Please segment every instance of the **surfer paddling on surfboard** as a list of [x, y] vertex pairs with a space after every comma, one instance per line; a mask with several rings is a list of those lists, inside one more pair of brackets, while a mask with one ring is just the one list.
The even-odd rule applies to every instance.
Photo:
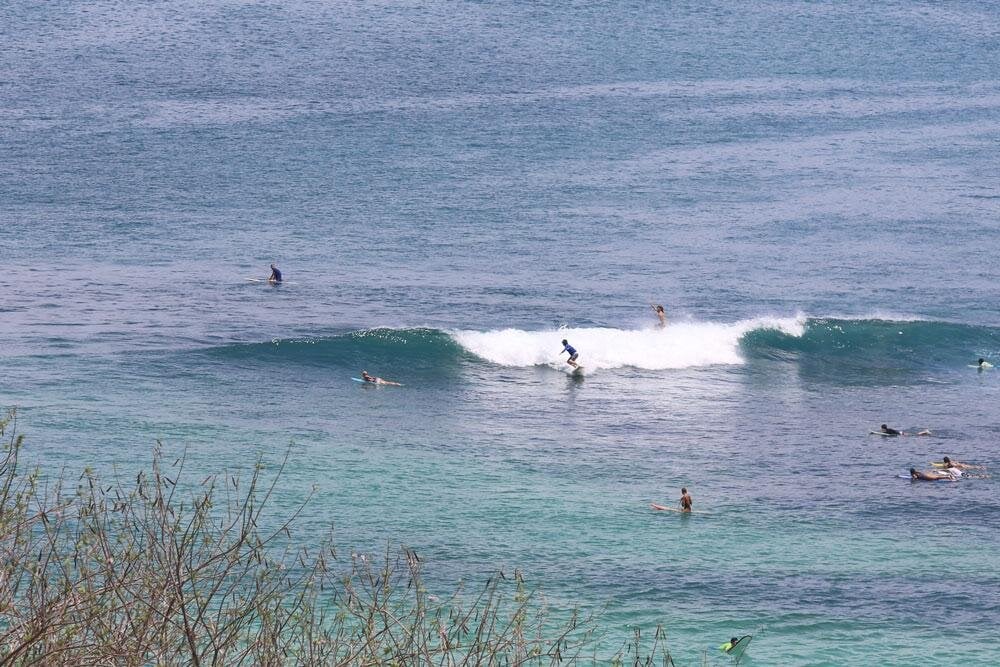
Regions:
[[964, 470], [984, 469], [985, 467], [981, 465], [978, 465], [963, 463], [956, 461], [952, 461], [948, 456], [944, 456], [942, 462], [932, 462], [932, 465], [938, 468]]
[[958, 481], [958, 476], [951, 473], [939, 471], [919, 471], [912, 467], [909, 472], [910, 474], [910, 479], [924, 481]]
[[989, 475], [981, 472], [969, 472], [972, 471], [985, 471], [985, 466], [953, 461], [946, 455], [941, 462], [931, 462], [932, 466], [939, 471], [943, 471], [957, 478], [968, 477], [986, 479], [990, 477]]
[[402, 386], [400, 383], [392, 381], [385, 380], [379, 377], [369, 375], [364, 369], [361, 373], [361, 377], [365, 382], [373, 384], [381, 385]]
[[[886, 424], [882, 424], [879, 431], [872, 431], [869, 433], [884, 436], [905, 436], [907, 433], [887, 426]], [[915, 433], [919, 436], [928, 436], [933, 434], [928, 428]]]
[[559, 353], [567, 352], [570, 356], [567, 363], [575, 368], [581, 368], [582, 366], [577, 363], [576, 360], [578, 357], [578, 353], [575, 348], [570, 345], [566, 339], [562, 339], [562, 343], [564, 346], [563, 350]]

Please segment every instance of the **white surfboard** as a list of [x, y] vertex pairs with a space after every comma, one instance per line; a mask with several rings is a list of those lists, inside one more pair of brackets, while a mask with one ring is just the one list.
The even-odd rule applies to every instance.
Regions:
[[369, 386], [395, 386], [400, 387], [404, 386], [403, 384], [398, 382], [390, 381], [373, 382], [364, 380], [363, 378], [351, 377], [351, 380]]
[[253, 283], [266, 283], [276, 285], [293, 285], [297, 284], [297, 282], [284, 280], [280, 282], [273, 283], [267, 279], [255, 278], [245, 278], [246, 281]]
[[705, 512], [696, 510], [685, 511], [679, 508], [661, 505], [655, 503], [651, 503], [650, 508], [657, 511], [669, 511], [678, 513], [683, 514], [690, 514], [694, 513], [699, 514], [709, 514], [709, 512]]

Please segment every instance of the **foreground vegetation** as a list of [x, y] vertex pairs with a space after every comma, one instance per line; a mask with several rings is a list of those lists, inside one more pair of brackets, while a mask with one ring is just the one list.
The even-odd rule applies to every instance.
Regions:
[[[148, 665], [409, 665], [552, 664], [596, 661], [596, 620], [574, 614], [558, 627], [547, 613], [543, 599], [527, 589], [520, 575], [497, 572], [477, 591], [460, 588], [445, 600], [428, 594], [421, 581], [421, 559], [410, 549], [390, 550], [376, 558], [355, 554], [343, 559], [330, 543], [321, 548], [294, 547], [293, 525], [302, 507], [274, 529], [275, 518], [264, 514], [281, 475], [280, 468], [266, 484], [260, 461], [249, 478], [211, 476], [193, 485], [178, 484], [184, 459], [167, 466], [157, 446], [149, 471], [124, 484], [121, 480], [101, 481], [87, 470], [74, 482], [44, 480], [37, 469], [24, 472], [18, 464], [24, 437], [17, 434], [14, 411], [0, 422], [0, 558], [0, 665]], [[611, 663], [636, 665], [673, 664], [659, 628], [647, 640], [637, 631], [610, 658]]]

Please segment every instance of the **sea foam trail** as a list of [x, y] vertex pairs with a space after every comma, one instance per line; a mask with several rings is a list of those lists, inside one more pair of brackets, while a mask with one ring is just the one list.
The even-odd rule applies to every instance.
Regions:
[[562, 339], [566, 339], [580, 352], [579, 362], [590, 370], [629, 367], [654, 370], [686, 368], [713, 365], [732, 365], [744, 363], [740, 347], [741, 338], [750, 331], [767, 329], [776, 330], [788, 336], [799, 337], [805, 333], [806, 317], [799, 316], [794, 318], [757, 318], [728, 323], [690, 322], [673, 322], [663, 329], [626, 330], [611, 328], [569, 328], [532, 331], [509, 329], [482, 332], [472, 331], [459, 331], [452, 334], [455, 341], [465, 349], [478, 357], [502, 366], [521, 367], [545, 365], [555, 367], [565, 366], [566, 354], [560, 355]]

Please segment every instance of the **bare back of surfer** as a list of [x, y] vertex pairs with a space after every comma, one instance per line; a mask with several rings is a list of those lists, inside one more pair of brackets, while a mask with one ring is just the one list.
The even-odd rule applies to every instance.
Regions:
[[691, 496], [688, 492], [686, 488], [682, 488], [681, 491], [680, 503], [680, 507], [682, 512], [692, 512], [693, 501]]
[[950, 473], [939, 471], [919, 471], [912, 467], [909, 472], [911, 480], [932, 481], [957, 481], [957, 477]]
[[659, 320], [658, 326], [661, 328], [665, 327], [667, 322], [664, 307], [658, 304], [650, 304], [651, 307], [656, 314]]
[[968, 470], [975, 470], [984, 469], [985, 467], [981, 465], [969, 464], [951, 460], [948, 456], [944, 456], [942, 462], [943, 467], [947, 469]]

